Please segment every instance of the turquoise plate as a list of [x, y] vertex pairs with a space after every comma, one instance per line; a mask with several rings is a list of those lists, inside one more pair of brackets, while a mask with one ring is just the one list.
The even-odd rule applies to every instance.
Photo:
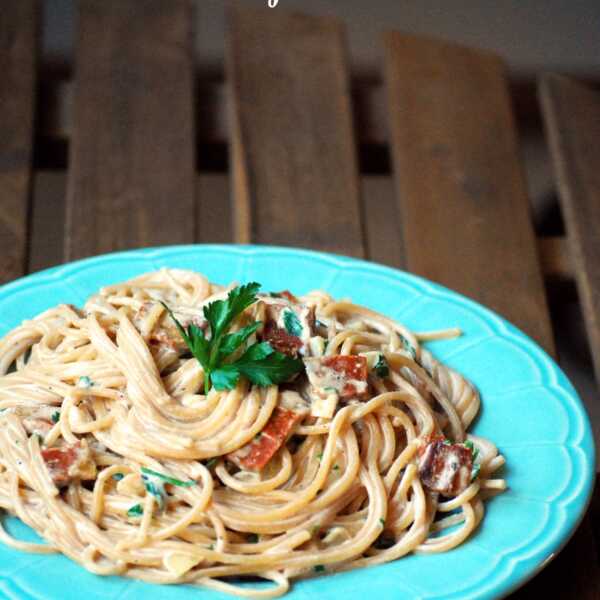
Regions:
[[[187, 246], [140, 250], [94, 257], [29, 276], [0, 288], [0, 335], [49, 307], [61, 303], [83, 304], [87, 296], [99, 288], [163, 266], [199, 270], [218, 283], [259, 281], [267, 291], [288, 288], [299, 294], [319, 287], [338, 297], [347, 297], [397, 319], [416, 331], [458, 326], [465, 332], [460, 339], [429, 343], [435, 355], [473, 381], [482, 394], [482, 410], [472, 431], [494, 441], [508, 460], [505, 475], [510, 489], [486, 504], [486, 516], [476, 533], [462, 546], [445, 554], [407, 556], [393, 563], [293, 583], [288, 600], [315, 598], [327, 599], [370, 596], [384, 598], [496, 598], [504, 596], [536, 574], [566, 543], [586, 510], [594, 478], [594, 451], [590, 425], [579, 397], [561, 370], [540, 348], [515, 327], [487, 309], [451, 291], [417, 277], [379, 265], [347, 258], [287, 248], [239, 246]], [[112, 599], [176, 600], [229, 598], [223, 594], [189, 586], [158, 586], [118, 577], [96, 577], [63, 556], [22, 554], [0, 545], [0, 594], [3, 598], [70, 600]], [[26, 540], [36, 536], [15, 518], [4, 519], [11, 533]]]

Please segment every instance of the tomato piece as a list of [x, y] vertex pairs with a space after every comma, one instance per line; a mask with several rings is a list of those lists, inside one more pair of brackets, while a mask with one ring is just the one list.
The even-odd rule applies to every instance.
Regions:
[[420, 452], [419, 469], [419, 475], [424, 486], [432, 491], [437, 492], [445, 496], [455, 496], [463, 492], [470, 485], [473, 462], [473, 455], [471, 450], [462, 444], [452, 444], [439, 437], [433, 438]]
[[294, 358], [297, 357], [299, 351], [303, 344], [301, 339], [288, 333], [285, 329], [278, 327], [274, 321], [268, 321], [264, 327], [262, 335], [262, 340], [270, 343], [275, 350]]
[[57, 486], [61, 487], [67, 485], [73, 478], [82, 476], [81, 468], [89, 461], [89, 449], [81, 444], [81, 441], [67, 446], [49, 448], [40, 450], [42, 457], [45, 462], [52, 480]]
[[289, 291], [288, 290], [284, 290], [278, 293], [278, 294], [292, 303], [297, 303], [299, 302], [298, 298]]
[[325, 357], [323, 360], [323, 365], [331, 368], [335, 371], [343, 374], [349, 378], [360, 381], [366, 381], [368, 374], [367, 362], [366, 357], [362, 356], [346, 355], [337, 355], [335, 356]]
[[242, 468], [249, 470], [261, 470], [271, 459], [284, 443], [291, 433], [296, 424], [301, 420], [304, 414], [281, 408], [277, 406], [260, 434], [253, 440], [234, 452], [229, 454], [227, 458]]

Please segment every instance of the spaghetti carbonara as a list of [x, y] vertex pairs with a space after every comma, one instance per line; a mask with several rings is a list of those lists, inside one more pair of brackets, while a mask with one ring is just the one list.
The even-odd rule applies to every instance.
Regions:
[[[392, 561], [410, 553], [444, 552], [462, 543], [483, 519], [485, 498], [505, 488], [504, 480], [493, 475], [505, 461], [491, 441], [465, 433], [480, 408], [478, 392], [460, 375], [437, 361], [419, 342], [460, 334], [457, 330], [419, 334], [372, 310], [315, 290], [299, 298], [288, 292], [253, 294], [253, 288], [215, 285], [196, 272], [165, 269], [101, 289], [80, 309], [62, 304], [20, 325], [0, 341], [0, 506], [36, 530], [48, 543], [42, 546], [14, 539], [0, 527], [0, 542], [27, 552], [62, 552], [96, 574], [117, 574], [158, 583], [192, 583], [244, 596], [269, 598], [287, 592], [290, 580]], [[241, 581], [249, 576], [274, 582], [268, 589], [247, 587]], [[243, 305], [234, 294], [252, 295]]]

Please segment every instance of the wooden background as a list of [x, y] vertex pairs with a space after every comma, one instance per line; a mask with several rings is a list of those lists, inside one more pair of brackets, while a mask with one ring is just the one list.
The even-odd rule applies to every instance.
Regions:
[[[383, 58], [379, 83], [353, 81], [348, 63], [344, 23], [336, 19], [230, 5], [227, 15], [225, 75], [222, 81], [196, 79], [194, 67], [193, 3], [186, 0], [80, 0], [74, 71], [48, 73], [38, 64], [39, 10], [34, 0], [7, 0], [0, 27], [0, 283], [66, 260], [132, 247], [197, 242], [253, 242], [300, 246], [364, 257], [418, 273], [480, 301], [507, 317], [556, 357], [555, 338], [563, 339], [559, 307], [580, 302], [586, 328], [577, 333], [600, 378], [600, 246], [596, 233], [600, 224], [599, 170], [600, 98], [588, 87], [552, 74], [540, 75], [541, 114], [535, 96], [509, 81], [502, 59], [490, 53], [445, 42], [388, 31], [380, 39]], [[515, 596], [543, 593], [562, 598], [600, 598], [597, 518], [600, 507], [597, 493], [591, 510], [573, 540], [552, 564]], [[541, 237], [534, 229], [521, 157], [520, 126], [541, 115], [545, 122], [567, 234]]]

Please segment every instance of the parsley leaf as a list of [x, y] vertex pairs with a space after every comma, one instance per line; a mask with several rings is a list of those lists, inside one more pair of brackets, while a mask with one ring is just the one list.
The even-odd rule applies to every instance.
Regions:
[[161, 473], [145, 467], [141, 467], [141, 471], [143, 475], [155, 477], [165, 482], [175, 486], [182, 487], [190, 487], [196, 485], [196, 482], [191, 480], [185, 482], [167, 475]]
[[219, 339], [235, 318], [256, 301], [256, 294], [260, 288], [260, 284], [254, 282], [234, 288], [230, 291], [226, 300], [219, 300], [212, 302], [203, 308], [204, 315], [210, 325], [213, 340]]
[[412, 357], [413, 360], [416, 360], [416, 350], [406, 337], [401, 334], [398, 334], [401, 342], [405, 351], [409, 353]]
[[130, 517], [138, 517], [143, 515], [143, 509], [142, 505], [138, 503], [134, 505], [128, 509], [127, 514]]
[[387, 362], [383, 354], [380, 354], [378, 360], [373, 369], [376, 375], [381, 378], [386, 378], [389, 374], [389, 367]]
[[480, 463], [475, 462], [479, 454], [479, 449], [475, 447], [471, 440], [466, 440], [463, 444], [463, 446], [470, 450], [472, 454], [472, 460], [473, 464], [471, 474], [471, 481], [474, 481], [478, 477], [481, 467]]
[[175, 324], [178, 331], [194, 357], [199, 361], [207, 375], [205, 383], [207, 388], [209, 379], [208, 374], [210, 371], [209, 367], [210, 353], [210, 341], [206, 339], [203, 330], [193, 324], [188, 327], [187, 332], [167, 305], [161, 301], [162, 304]]
[[258, 328], [261, 324], [261, 322], [257, 321], [243, 328], [238, 331], [224, 336], [219, 351], [221, 356], [225, 357], [232, 353], [244, 343]]
[[[205, 375], [205, 393], [208, 393], [211, 384], [219, 391], [235, 388], [242, 374], [254, 384], [264, 386], [280, 383], [303, 368], [302, 360], [292, 358], [274, 350], [268, 342], [259, 342], [248, 347], [236, 361], [226, 362], [227, 358], [245, 343], [249, 337], [257, 331], [261, 323], [255, 322], [233, 333], [227, 333], [227, 329], [240, 314], [257, 300], [256, 294], [261, 285], [254, 282], [232, 289], [229, 293], [227, 299], [214, 301], [204, 307], [204, 315], [210, 326], [211, 336], [207, 339], [203, 330], [192, 324], [186, 330], [177, 320], [170, 309], [162, 303], [175, 323], [180, 334], [193, 355], [202, 365]], [[301, 331], [301, 326], [295, 314], [290, 312], [297, 321]]]
[[283, 320], [285, 328], [288, 334], [297, 337], [301, 337], [303, 329], [300, 320], [294, 312], [290, 310], [285, 310], [283, 313]]
[[240, 372], [232, 365], [224, 365], [224, 366], [212, 372], [211, 379], [214, 388], [219, 391], [234, 389], [239, 380]]
[[262, 342], [251, 345], [238, 360], [232, 363], [225, 364], [214, 372], [212, 376], [213, 384], [217, 390], [232, 389], [236, 385], [240, 375], [244, 375], [253, 383], [260, 386], [266, 386], [282, 382], [303, 368], [302, 360], [292, 358], [274, 350], [268, 342]]

